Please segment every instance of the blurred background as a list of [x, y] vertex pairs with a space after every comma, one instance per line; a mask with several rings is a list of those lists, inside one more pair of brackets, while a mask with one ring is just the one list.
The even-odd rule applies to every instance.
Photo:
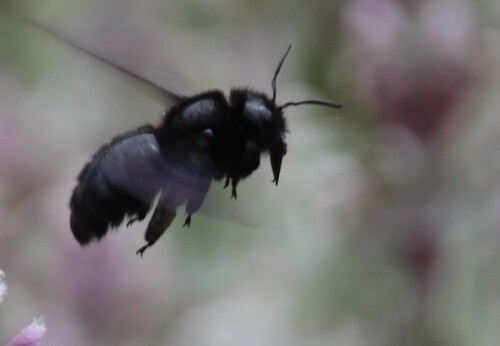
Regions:
[[500, 336], [500, 151], [500, 3], [495, 0], [320, 0], [316, 1], [142, 0], [43, 0], [35, 1], [2, 1], [2, 5], [37, 21], [166, 87], [189, 95], [206, 89], [248, 86], [268, 92], [276, 64], [288, 44], [294, 45], [278, 79], [278, 103], [315, 97], [343, 102], [343, 110], [308, 106], [287, 109], [289, 151], [284, 160], [279, 185], [274, 187], [269, 163], [264, 159], [259, 170], [240, 184], [236, 202], [220, 183], [213, 184], [204, 211], [195, 215], [190, 229], [182, 229], [182, 215], [142, 259], [134, 253], [143, 244], [144, 222], [111, 233], [100, 242], [81, 249], [70, 232], [68, 202], [78, 173], [91, 154], [112, 137], [144, 123], [158, 123], [164, 106], [121, 75], [16, 18], [10, 10], [0, 11], [0, 263], [9, 292], [0, 306], [0, 344], [4, 344], [36, 316], [44, 315], [47, 332], [39, 345], [313, 345], [497, 345]]

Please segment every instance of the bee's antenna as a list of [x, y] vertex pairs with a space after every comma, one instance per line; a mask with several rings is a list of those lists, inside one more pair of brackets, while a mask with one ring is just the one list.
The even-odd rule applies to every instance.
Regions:
[[276, 87], [276, 80], [284, 61], [289, 52], [291, 48], [291, 46], [290, 44], [282, 56], [277, 66], [271, 83], [272, 85], [272, 92], [273, 90], [272, 99], [273, 104], [275, 101], [277, 92]]
[[279, 109], [283, 109], [288, 107], [291, 106], [297, 106], [305, 104], [319, 105], [322, 106], [334, 108], [342, 108], [343, 106], [342, 104], [324, 100], [320, 100], [310, 99], [311, 100], [306, 100], [295, 102], [288, 102], [278, 107]]
[[[323, 106], [334, 108], [342, 108], [342, 104], [324, 100], [320, 100], [310, 99], [311, 100], [306, 100], [295, 102], [288, 102], [278, 107], [279, 109], [283, 109], [292, 106], [296, 106], [306, 104], [318, 105]], [[277, 92], [276, 83], [277, 77], [286, 58], [292, 46], [290, 44], [285, 51], [281, 57], [279, 62], [276, 68], [271, 84], [272, 84], [272, 102], [275, 103]]]

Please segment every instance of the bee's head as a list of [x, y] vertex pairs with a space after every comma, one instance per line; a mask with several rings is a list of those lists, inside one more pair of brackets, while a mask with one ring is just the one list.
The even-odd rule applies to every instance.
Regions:
[[339, 108], [343, 105], [328, 101], [311, 99], [294, 102], [288, 102], [278, 106], [276, 103], [277, 90], [276, 85], [276, 80], [285, 59], [291, 48], [290, 44], [280, 59], [276, 69], [272, 81], [272, 98], [269, 98], [266, 94], [248, 89], [233, 89], [230, 94], [229, 103], [233, 111], [233, 115], [241, 119], [241, 125], [248, 139], [247, 146], [251, 146], [256, 145], [259, 151], [269, 153], [274, 177], [274, 181], [277, 185], [280, 172], [282, 159], [286, 152], [286, 144], [284, 140], [286, 129], [286, 122], [282, 111], [289, 106], [296, 106], [306, 104], [318, 105], [335, 108]]

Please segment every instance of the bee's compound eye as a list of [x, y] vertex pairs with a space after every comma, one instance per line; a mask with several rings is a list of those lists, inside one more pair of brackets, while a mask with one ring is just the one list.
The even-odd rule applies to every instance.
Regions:
[[245, 103], [244, 114], [249, 118], [256, 121], [261, 120], [267, 121], [271, 121], [272, 115], [271, 111], [265, 104], [262, 100], [258, 99], [251, 99]]

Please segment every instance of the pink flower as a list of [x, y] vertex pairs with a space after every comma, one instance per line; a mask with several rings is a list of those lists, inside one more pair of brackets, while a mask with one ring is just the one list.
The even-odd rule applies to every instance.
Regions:
[[32, 346], [36, 345], [39, 340], [43, 337], [46, 331], [43, 321], [43, 317], [39, 317], [34, 319], [32, 323], [21, 331], [20, 333], [9, 342], [7, 346]]
[[358, 88], [368, 105], [378, 113], [381, 123], [402, 126], [422, 139], [432, 139], [445, 126], [456, 112], [471, 84], [474, 71], [474, 54], [475, 16], [466, 1], [448, 0], [430, 0], [418, 3], [412, 11], [403, 1], [393, 0], [353, 0], [348, 2], [345, 9], [344, 24], [348, 35], [353, 44], [355, 57], [358, 62], [357, 79]]

